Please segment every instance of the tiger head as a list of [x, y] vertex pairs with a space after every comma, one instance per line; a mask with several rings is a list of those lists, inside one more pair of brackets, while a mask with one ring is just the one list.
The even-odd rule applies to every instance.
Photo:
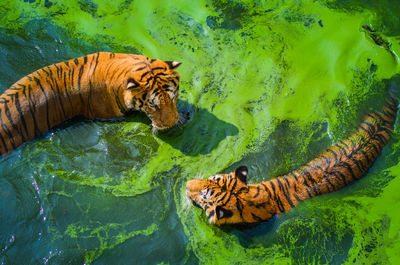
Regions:
[[176, 70], [182, 63], [171, 61], [164, 61], [136, 55], [136, 61], [132, 62], [133, 67], [124, 77], [124, 84], [125, 88], [123, 94], [124, 102], [128, 109], [133, 110], [137, 110], [145, 112], [152, 122], [153, 129], [157, 131], [174, 126], [179, 120], [179, 116], [176, 105], [178, 100], [180, 75]]
[[[265, 193], [258, 197], [258, 202], [254, 198], [257, 191], [256, 185], [251, 184], [247, 185], [246, 180], [248, 171], [246, 166], [240, 166], [235, 171], [228, 174], [220, 174], [214, 175], [206, 179], [196, 179], [188, 181], [186, 187], [186, 194], [189, 200], [199, 206], [205, 211], [209, 222], [216, 225], [229, 224], [234, 224], [255, 223], [268, 219], [273, 216], [267, 212], [270, 207], [268, 198]], [[262, 202], [259, 201], [261, 198]]]

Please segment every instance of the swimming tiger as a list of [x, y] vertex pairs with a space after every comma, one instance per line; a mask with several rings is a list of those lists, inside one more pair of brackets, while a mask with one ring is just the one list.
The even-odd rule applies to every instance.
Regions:
[[48, 131], [60, 123], [73, 117], [81, 115], [91, 119], [95, 118], [108, 119], [121, 116], [133, 110], [145, 112], [152, 122], [153, 129], [158, 130], [174, 126], [180, 120], [176, 106], [179, 92], [179, 82], [180, 76], [176, 70], [181, 63], [173, 61], [166, 61], [151, 59], [142, 55], [126, 54], [107, 52], [100, 52], [47, 66], [36, 71], [24, 77], [14, 84], [0, 96], [0, 156], [15, 149], [23, 143]]
[[229, 224], [248, 224], [261, 222], [269, 219], [275, 215], [282, 213], [296, 206], [300, 201], [337, 190], [360, 178], [365, 174], [390, 138], [397, 110], [397, 100], [391, 95], [381, 112], [367, 114], [363, 121], [351, 136], [328, 149], [302, 167], [287, 174], [262, 183], [254, 184], [246, 184], [248, 170], [246, 166], [240, 166], [235, 171], [228, 174], [218, 174], [205, 179], [196, 179], [188, 181], [186, 187], [186, 194], [189, 200], [202, 208], [205, 212], [209, 222], [216, 225]]

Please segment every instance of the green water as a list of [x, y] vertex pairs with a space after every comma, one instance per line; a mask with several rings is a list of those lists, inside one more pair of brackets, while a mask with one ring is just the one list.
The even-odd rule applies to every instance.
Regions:
[[[236, 165], [245, 164], [250, 168], [249, 182], [255, 183], [296, 168], [350, 133], [367, 111], [379, 109], [389, 84], [400, 89], [398, 58], [400, 51], [400, 7], [396, 1], [223, 1], [197, 1], [75, 0], [64, 1], [48, 0], [1, 0], [0, 5], [0, 92], [20, 78], [43, 66], [102, 50], [145, 54], [149, 57], [183, 62], [179, 70], [182, 77], [179, 110], [190, 113], [191, 120], [181, 128], [175, 128], [156, 136], [152, 135], [149, 120], [140, 114], [116, 121], [73, 120], [0, 159], [0, 264], [313, 264], [398, 264], [400, 260], [400, 191], [400, 129], [397, 121], [394, 136], [365, 178], [337, 192], [302, 202], [298, 207], [267, 222], [251, 228], [219, 228], [208, 224], [203, 212], [186, 204], [184, 187], [186, 180], [232, 170]], [[389, 43], [390, 50], [377, 46], [361, 25], [369, 25]]]

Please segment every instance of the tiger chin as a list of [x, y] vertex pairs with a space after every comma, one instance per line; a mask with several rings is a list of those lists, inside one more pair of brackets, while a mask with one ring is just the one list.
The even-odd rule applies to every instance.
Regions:
[[364, 176], [390, 138], [392, 132], [397, 110], [397, 98], [392, 94], [381, 112], [367, 114], [355, 132], [346, 139], [331, 147], [300, 168], [289, 173], [258, 184], [247, 184], [248, 170], [246, 166], [241, 166], [231, 173], [214, 175], [206, 179], [196, 179], [188, 181], [186, 187], [186, 194], [190, 201], [202, 208], [205, 212], [209, 222], [216, 225], [256, 224], [267, 220], [276, 215], [289, 210], [296, 206], [300, 201], [320, 195], [335, 191]]
[[100, 52], [47, 66], [36, 71], [22, 78], [3, 93], [0, 97], [0, 156], [13, 150], [25, 142], [47, 132], [59, 124], [76, 116], [82, 116], [92, 119], [109, 119], [122, 116], [131, 111], [142, 111], [151, 119], [153, 131], [167, 129], [177, 124], [179, 117], [176, 105], [179, 93], [179, 73], [175, 70], [182, 64], [178, 62], [152, 59], [142, 55], [115, 53], [109, 52]]

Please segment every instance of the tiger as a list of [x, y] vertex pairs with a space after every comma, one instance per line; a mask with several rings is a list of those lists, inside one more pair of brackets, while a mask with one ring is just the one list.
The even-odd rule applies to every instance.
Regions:
[[154, 132], [175, 126], [179, 120], [177, 106], [180, 76], [176, 69], [182, 64], [175, 61], [164, 61], [156, 59], [151, 59], [143, 55], [106, 52], [98, 52], [92, 54], [50, 65], [42, 68], [22, 78], [6, 90], [0, 97], [0, 156], [4, 155], [18, 147], [25, 142], [49, 131], [57, 125], [76, 116], [83, 116], [89, 119], [109, 119], [123, 116], [133, 111], [142, 111], [150, 118]]
[[203, 209], [209, 222], [218, 226], [223, 225], [238, 225], [255, 224], [266, 221], [275, 216], [293, 208], [300, 202], [309, 198], [335, 191], [364, 176], [391, 136], [397, 111], [397, 99], [392, 93], [381, 111], [368, 113], [355, 131], [347, 138], [334, 145], [303, 166], [289, 173], [258, 184], [247, 184], [248, 167], [240, 166], [233, 172], [226, 174], [218, 174], [211, 176], [207, 179], [193, 179], [188, 181], [186, 185], [186, 195], [189, 201]]

